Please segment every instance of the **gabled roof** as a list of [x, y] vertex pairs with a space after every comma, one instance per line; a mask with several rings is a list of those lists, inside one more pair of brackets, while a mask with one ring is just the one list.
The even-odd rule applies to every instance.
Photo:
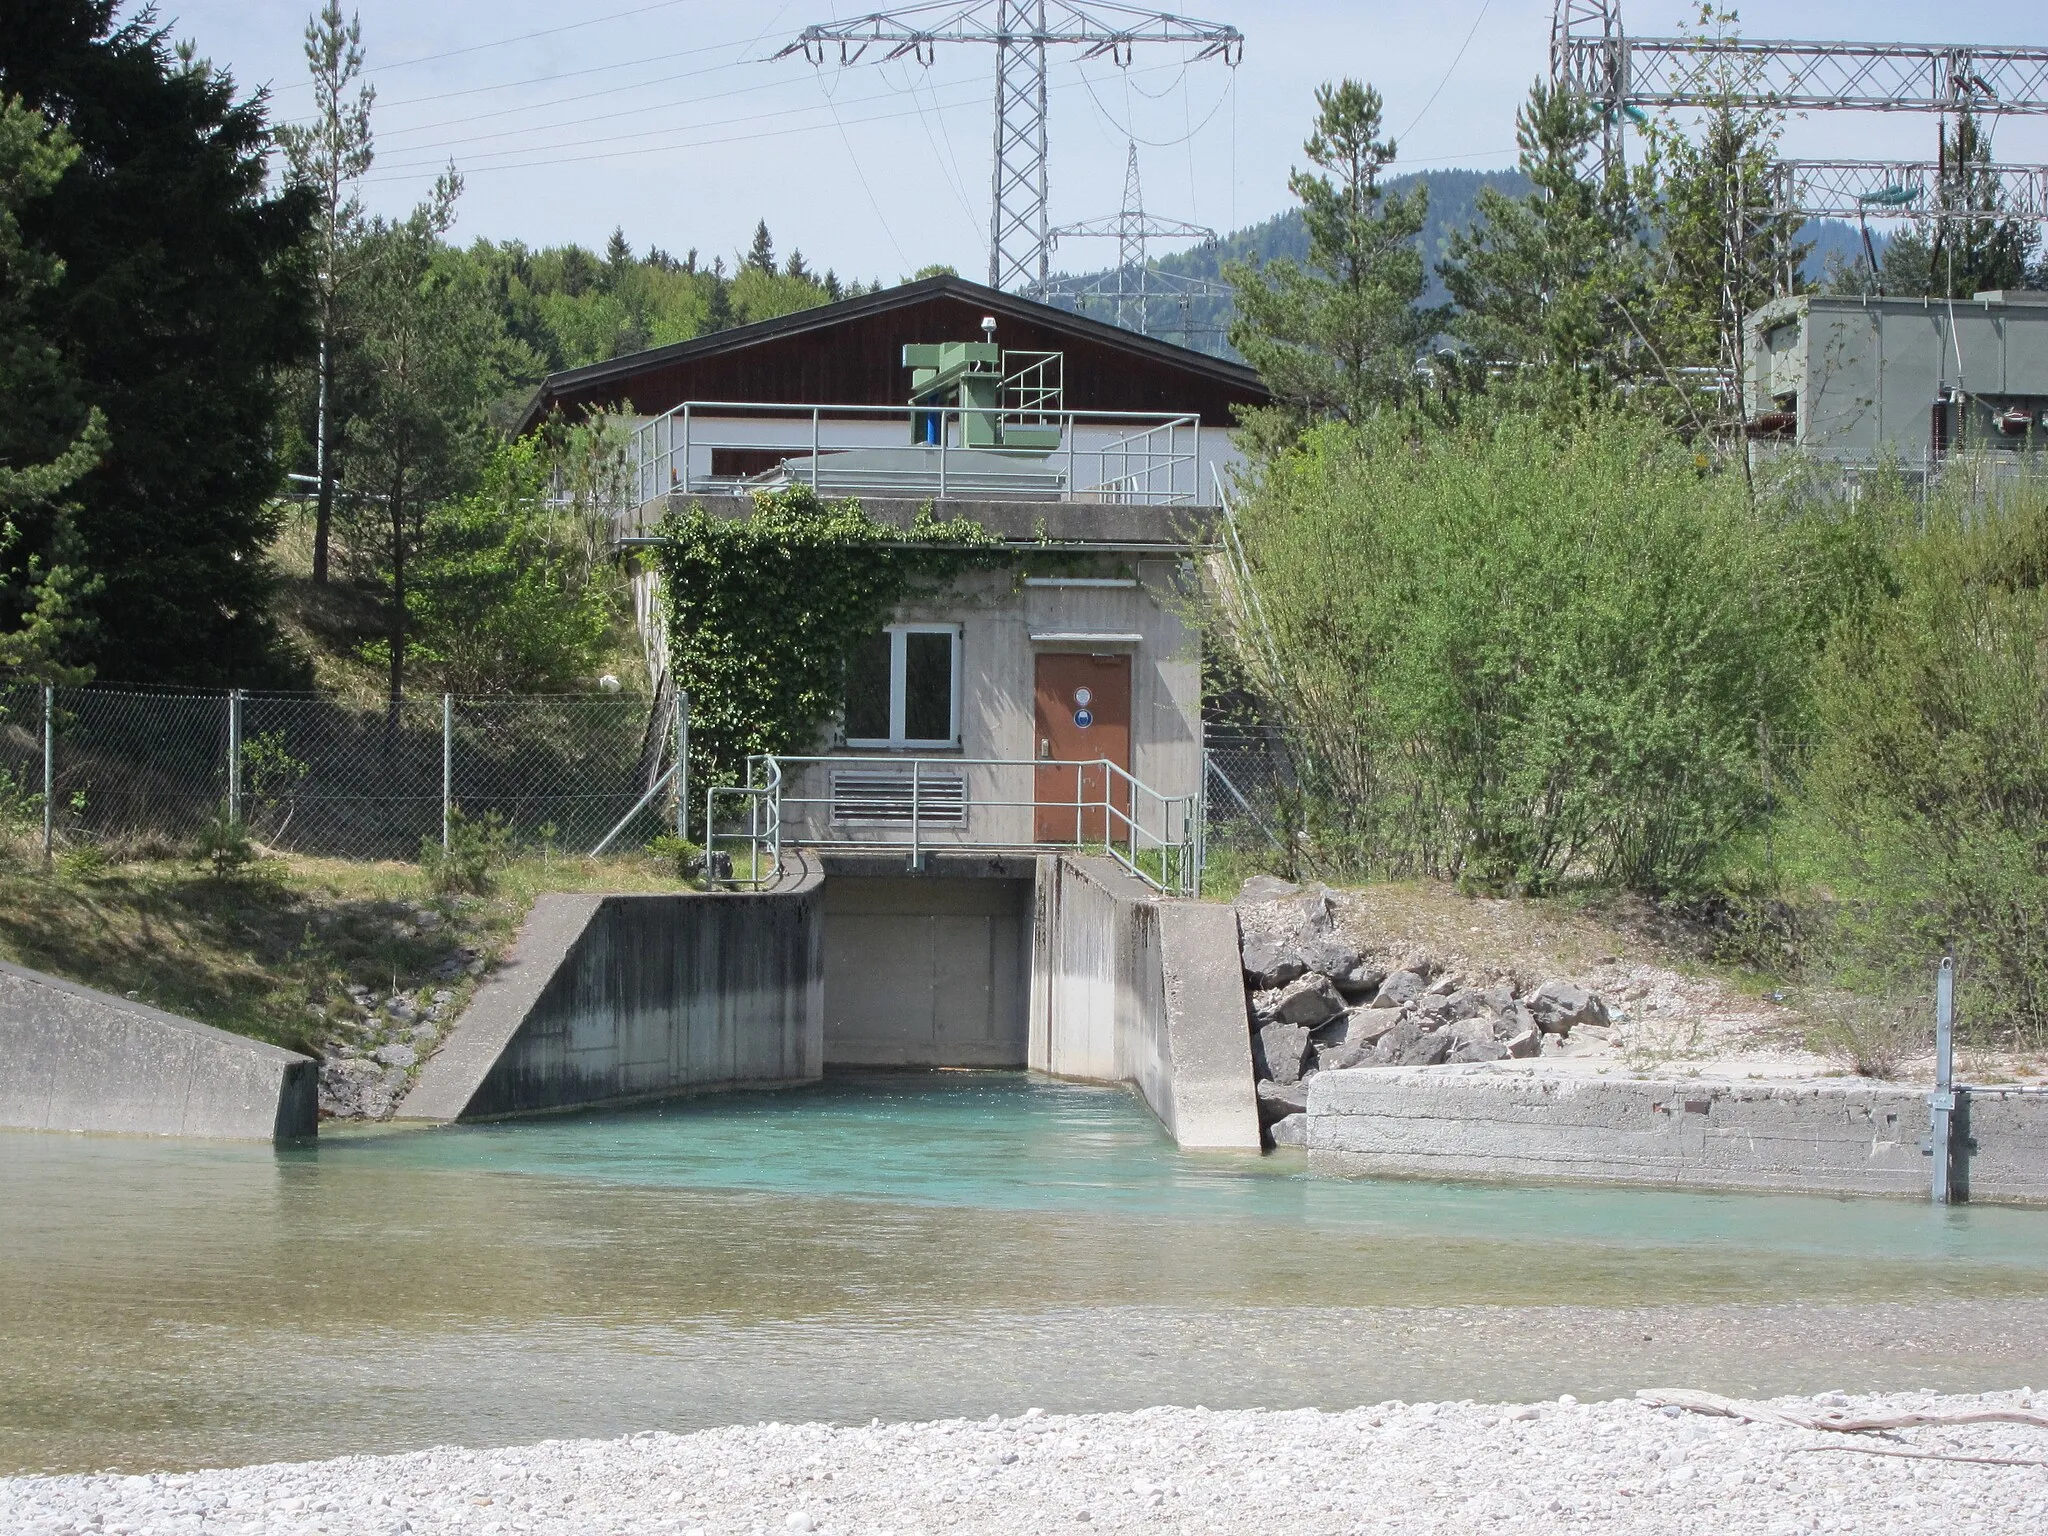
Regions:
[[522, 416], [520, 431], [528, 430], [551, 411], [631, 404], [643, 415], [665, 411], [687, 399], [753, 400], [796, 404], [898, 404], [907, 398], [908, 381], [899, 364], [903, 341], [978, 340], [980, 316], [997, 318], [999, 342], [1020, 349], [1066, 351], [1068, 404], [1074, 409], [1190, 411], [1217, 425], [1229, 425], [1232, 406], [1263, 404], [1270, 398], [1255, 372], [1245, 366], [950, 275], [941, 275], [547, 376]]

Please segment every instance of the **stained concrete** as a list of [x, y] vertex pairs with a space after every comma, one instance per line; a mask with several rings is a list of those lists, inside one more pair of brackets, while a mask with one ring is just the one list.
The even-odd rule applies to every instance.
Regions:
[[830, 1065], [1024, 1067], [1027, 1054], [1032, 880], [976, 869], [955, 876], [941, 867], [925, 875], [906, 874], [898, 857], [893, 874], [843, 874], [829, 863], [824, 894], [825, 920], [824, 1055]]
[[823, 908], [820, 872], [803, 864], [769, 892], [658, 895], [544, 896], [537, 901], [509, 956], [480, 992], [396, 1111], [399, 1118], [443, 1121], [513, 1115], [645, 1100], [698, 1091], [813, 1081], [823, 1068]]
[[273, 1141], [313, 1135], [317, 1128], [317, 1064], [308, 1057], [29, 969], [0, 963], [0, 1126], [24, 1129]]
[[[1508, 1181], [1559, 1181], [1928, 1198], [1932, 1169], [1923, 1147], [1929, 1126], [1925, 1091], [1863, 1082], [1747, 1083], [1549, 1076], [1482, 1065], [1336, 1071], [1317, 1074], [1308, 1087], [1307, 1145], [1311, 1172]], [[1981, 1089], [1970, 1091], [1962, 1175], [1975, 1201], [2048, 1203], [2048, 1093], [2039, 1090]]]
[[1067, 1078], [1132, 1083], [1181, 1147], [1258, 1150], [1260, 1140], [1234, 909], [1222, 905], [1160, 899], [1109, 859], [1050, 856], [1039, 859], [1034, 919], [1029, 1066]]

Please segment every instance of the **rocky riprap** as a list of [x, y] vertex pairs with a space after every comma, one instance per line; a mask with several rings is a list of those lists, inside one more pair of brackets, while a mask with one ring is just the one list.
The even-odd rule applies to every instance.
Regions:
[[[429, 974], [435, 984], [380, 993], [361, 983], [349, 984], [340, 995], [311, 1008], [326, 1026], [319, 1077], [319, 1107], [322, 1118], [378, 1120], [390, 1117], [420, 1064], [441, 1044], [459, 1000], [449, 984], [480, 974], [485, 963], [473, 949], [459, 945], [447, 951]], [[409, 914], [414, 932], [432, 932], [440, 927], [442, 919], [433, 909], [421, 907]]]
[[1612, 1020], [1600, 996], [1561, 976], [1526, 987], [1510, 972], [1449, 968], [1424, 952], [1375, 954], [1339, 929], [1336, 901], [1327, 889], [1261, 876], [1247, 881], [1238, 900], [1242, 962], [1261, 1119], [1276, 1146], [1304, 1144], [1307, 1085], [1319, 1072], [1532, 1058], [1557, 1051], [1578, 1027], [1605, 1030]]

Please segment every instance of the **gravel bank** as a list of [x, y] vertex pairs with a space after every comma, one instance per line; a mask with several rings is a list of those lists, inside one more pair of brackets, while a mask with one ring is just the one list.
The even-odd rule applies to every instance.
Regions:
[[[1581, 1405], [1569, 1399], [1524, 1406], [1392, 1403], [1340, 1413], [1154, 1408], [1135, 1413], [838, 1427], [769, 1425], [480, 1451], [451, 1449], [159, 1476], [22, 1478], [0, 1481], [0, 1530], [9, 1533], [505, 1533], [734, 1535], [1084, 1532], [1291, 1533], [1542, 1531], [1582, 1528], [1618, 1533], [1973, 1532], [1991, 1536], [2048, 1531], [2048, 1431], [2011, 1424], [1927, 1429], [1855, 1437], [1708, 1418], [1621, 1401]], [[1842, 1407], [1868, 1413], [2029, 1406], [2025, 1392], [1963, 1398], [1925, 1394], [1778, 1400], [1787, 1408]], [[2024, 1461], [2016, 1466], [1935, 1458], [1963, 1456]]]

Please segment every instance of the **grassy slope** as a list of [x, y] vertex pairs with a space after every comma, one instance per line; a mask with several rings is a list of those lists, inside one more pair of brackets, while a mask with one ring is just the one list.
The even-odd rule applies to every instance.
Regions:
[[669, 869], [643, 854], [611, 859], [525, 859], [501, 869], [488, 897], [435, 898], [413, 865], [281, 857], [265, 858], [243, 876], [220, 879], [189, 863], [162, 861], [118, 865], [97, 874], [42, 870], [15, 860], [0, 861], [0, 958], [141, 1001], [232, 1031], [304, 1051], [352, 1040], [345, 989], [352, 981], [380, 994], [440, 985], [455, 993], [450, 1012], [460, 1012], [476, 982], [466, 963], [474, 956], [486, 969], [506, 947], [537, 895], [545, 891], [680, 890]]

